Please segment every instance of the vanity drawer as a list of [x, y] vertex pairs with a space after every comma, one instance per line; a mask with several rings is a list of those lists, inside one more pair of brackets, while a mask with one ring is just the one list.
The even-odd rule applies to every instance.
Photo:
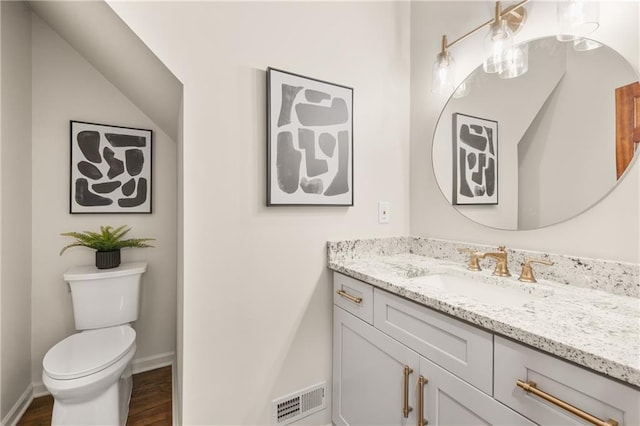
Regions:
[[492, 396], [493, 364], [493, 336], [489, 333], [444, 315], [433, 310], [379, 289], [374, 289], [374, 326], [450, 372], [488, 394]]
[[532, 393], [528, 393], [516, 384], [518, 380], [523, 383], [535, 382], [536, 389], [554, 397], [588, 414], [604, 421], [611, 419], [617, 421], [619, 426], [640, 424], [640, 391], [562, 360], [496, 335], [495, 340], [495, 362], [494, 397], [503, 403], [539, 424], [568, 425], [580, 425], [589, 424], [574, 414]]
[[334, 304], [340, 307], [370, 324], [373, 324], [373, 287], [370, 285], [339, 273], [334, 272], [333, 276], [334, 288], [334, 294], [333, 298]]

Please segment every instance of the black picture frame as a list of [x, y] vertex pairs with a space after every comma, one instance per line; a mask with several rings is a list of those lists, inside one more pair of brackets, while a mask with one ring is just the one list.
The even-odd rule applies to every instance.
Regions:
[[269, 67], [267, 74], [267, 206], [354, 206], [353, 169], [353, 88]]
[[153, 130], [70, 120], [70, 199], [69, 210], [70, 214], [115, 213], [131, 213], [152, 214], [152, 160]]
[[498, 121], [476, 117], [460, 113], [453, 113], [452, 120], [453, 150], [452, 163], [452, 205], [498, 205]]

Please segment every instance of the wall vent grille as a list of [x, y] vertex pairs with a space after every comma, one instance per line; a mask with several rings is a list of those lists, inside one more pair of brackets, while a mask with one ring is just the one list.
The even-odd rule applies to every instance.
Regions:
[[321, 383], [301, 390], [272, 401], [273, 410], [274, 424], [285, 425], [293, 422], [326, 408], [326, 382]]

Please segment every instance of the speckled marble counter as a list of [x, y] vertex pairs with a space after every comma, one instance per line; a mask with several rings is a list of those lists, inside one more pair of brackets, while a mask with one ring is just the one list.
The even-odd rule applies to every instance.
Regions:
[[[639, 265], [613, 263], [609, 265], [601, 261], [546, 254], [542, 256], [556, 261], [560, 268], [571, 269], [571, 265], [579, 264], [578, 271], [573, 278], [569, 270], [541, 273], [545, 267], [536, 268], [537, 284], [518, 282], [519, 266], [510, 262], [511, 278], [492, 277], [494, 261], [482, 260], [483, 272], [466, 271], [465, 255], [458, 254], [456, 248], [468, 246], [478, 249], [482, 247], [459, 243], [408, 237], [328, 242], [328, 265], [331, 269], [507, 337], [534, 347], [640, 388], [640, 300], [637, 296]], [[489, 300], [480, 293], [471, 294], [448, 288], [446, 284], [434, 284], [434, 280], [425, 278], [440, 273], [478, 280], [484, 285], [503, 287], [506, 304], [499, 298]], [[522, 303], [508, 304], [509, 295], [524, 295]], [[520, 256], [531, 257], [529, 253], [510, 250], [511, 261]], [[544, 278], [549, 275], [560, 278], [557, 282]], [[575, 285], [568, 285], [573, 281], [579, 281]]]

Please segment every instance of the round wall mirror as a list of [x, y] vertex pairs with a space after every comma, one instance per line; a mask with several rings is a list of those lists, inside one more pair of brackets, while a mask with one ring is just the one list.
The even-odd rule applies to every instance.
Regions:
[[621, 179], [633, 160], [640, 155], [634, 150], [633, 137], [635, 122], [640, 126], [640, 89], [636, 72], [628, 62], [614, 50], [602, 45], [592, 50], [583, 50], [571, 43], [557, 41], [554, 36], [528, 42], [528, 72], [516, 78], [502, 79], [496, 74], [486, 74], [480, 66], [465, 79], [444, 107], [435, 129], [432, 154], [435, 177], [444, 196], [463, 215], [476, 222], [491, 227], [509, 230], [537, 229], [564, 221], [586, 211], [609, 193]]

